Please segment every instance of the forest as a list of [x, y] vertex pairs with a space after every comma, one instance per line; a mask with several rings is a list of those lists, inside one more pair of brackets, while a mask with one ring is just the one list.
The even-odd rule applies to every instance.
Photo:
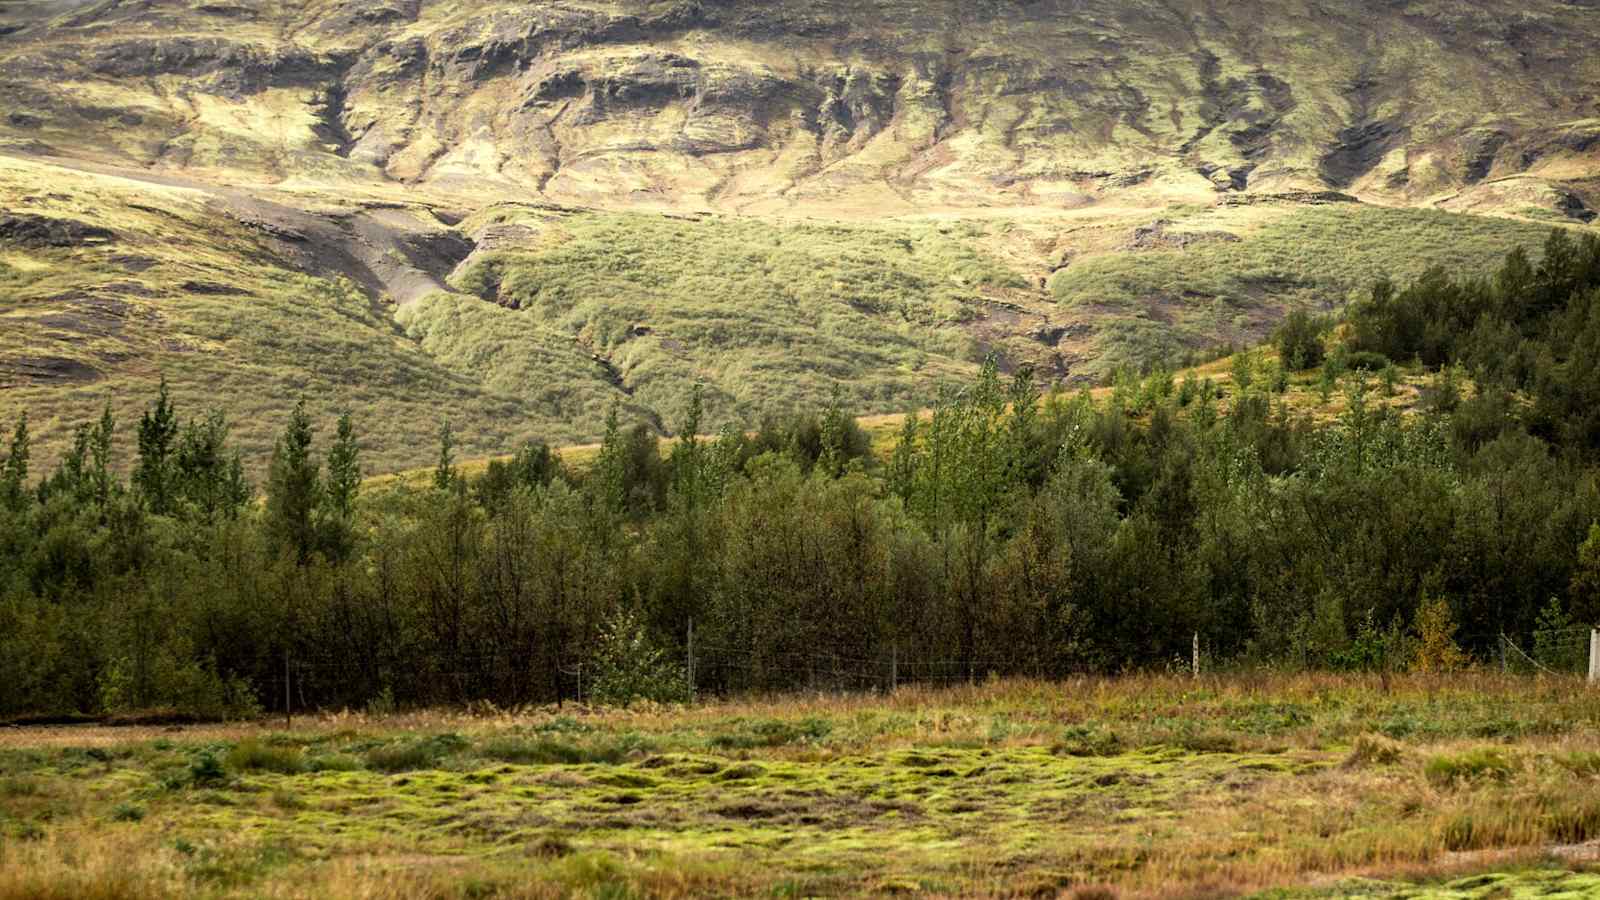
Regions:
[[[702, 393], [690, 393], [670, 444], [612, 409], [598, 456], [582, 467], [537, 443], [469, 478], [460, 474], [449, 424], [439, 427], [439, 462], [428, 487], [365, 486], [357, 409], [321, 435], [300, 410], [285, 423], [264, 480], [251, 484], [220, 413], [176, 409], [163, 387], [138, 423], [136, 447], [118, 446], [112, 413], [79, 428], [73, 449], [50, 472], [32, 472], [27, 416], [12, 424], [0, 467], [0, 719], [151, 712], [229, 719], [285, 709], [388, 708], [487, 702], [502, 707], [576, 699], [612, 702], [805, 689], [881, 690], [895, 683], [1165, 670], [1187, 666], [1197, 644], [1211, 666], [1384, 671], [1500, 666], [1509, 646], [1549, 669], [1577, 668], [1579, 648], [1565, 637], [1600, 620], [1600, 238], [1555, 230], [1537, 255], [1516, 251], [1486, 280], [1434, 269], [1405, 286], [1382, 281], [1335, 321], [1294, 313], [1260, 354], [1279, 360], [1272, 375], [1238, 365], [1226, 385], [1158, 369], [1119, 375], [1108, 398], [1039, 390], [1027, 369], [1003, 374], [994, 362], [924, 415], [908, 415], [893, 447], [880, 453], [843, 404], [769, 417], [753, 430], [701, 435]], [[1379, 403], [1402, 366], [1430, 372], [1425, 399], [1406, 415]], [[1295, 410], [1285, 392], [1296, 372], [1343, 399], [1332, 419]]]

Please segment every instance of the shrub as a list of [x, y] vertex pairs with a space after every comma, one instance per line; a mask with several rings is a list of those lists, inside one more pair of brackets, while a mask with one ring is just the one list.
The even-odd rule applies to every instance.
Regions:
[[1413, 666], [1414, 671], [1425, 673], [1445, 673], [1455, 671], [1465, 666], [1467, 658], [1454, 639], [1457, 626], [1449, 602], [1443, 598], [1429, 598], [1425, 596], [1416, 615], [1417, 646]]
[[208, 751], [200, 754], [198, 758], [191, 764], [189, 772], [191, 783], [198, 786], [218, 785], [227, 782], [227, 774], [222, 765], [212, 753]]
[[1600, 752], [1592, 751], [1574, 751], [1555, 755], [1552, 759], [1556, 764], [1578, 776], [1589, 777], [1600, 775]]
[[595, 673], [592, 697], [597, 703], [625, 707], [638, 700], [667, 703], [687, 701], [689, 693], [686, 673], [683, 667], [669, 657], [666, 651], [649, 640], [643, 624], [633, 610], [622, 607], [605, 625], [600, 636], [600, 645], [594, 661]]
[[385, 746], [371, 749], [366, 755], [367, 768], [381, 772], [392, 773], [436, 768], [444, 757], [460, 751], [467, 746], [467, 741], [453, 733], [447, 733], [404, 744]]
[[397, 704], [391, 687], [386, 685], [379, 694], [368, 701], [365, 708], [366, 715], [374, 717], [384, 717], [392, 715], [397, 711]]
[[356, 757], [344, 754], [331, 754], [309, 758], [306, 762], [306, 770], [310, 772], [339, 772], [358, 771], [363, 768], [362, 761]]
[[529, 765], [552, 764], [578, 765], [595, 763], [616, 764], [626, 757], [629, 748], [621, 743], [611, 743], [595, 746], [581, 746], [572, 742], [546, 738], [527, 740], [514, 737], [501, 737], [486, 742], [480, 749], [480, 753], [487, 758], [509, 763]]
[[290, 791], [280, 790], [272, 793], [272, 802], [278, 808], [287, 811], [296, 811], [306, 809], [308, 804], [298, 795]]
[[113, 808], [111, 815], [112, 820], [118, 822], [139, 822], [145, 818], [146, 812], [143, 808], [137, 805], [128, 803], [121, 803]]
[[1304, 309], [1294, 309], [1279, 327], [1275, 336], [1275, 343], [1285, 365], [1296, 371], [1316, 368], [1322, 364], [1325, 353], [1322, 336], [1326, 324], [1312, 317]]
[[1559, 598], [1553, 596], [1539, 615], [1533, 635], [1534, 649], [1533, 657], [1541, 665], [1557, 671], [1580, 672], [1587, 660], [1589, 642], [1587, 633], [1573, 627], [1572, 618], [1567, 615]]
[[808, 718], [797, 722], [778, 720], [768, 720], [752, 723], [734, 732], [716, 735], [709, 741], [712, 746], [721, 749], [750, 749], [781, 746], [791, 744], [805, 744], [821, 742], [831, 732], [832, 724], [825, 719]]
[[254, 739], [248, 739], [238, 743], [227, 755], [225, 762], [228, 768], [238, 772], [264, 771], [282, 774], [297, 774], [306, 770], [306, 765], [302, 752], [297, 748], [267, 746]]
[[1344, 358], [1345, 368], [1354, 371], [1381, 372], [1392, 365], [1388, 357], [1380, 352], [1359, 350], [1347, 353]]
[[1504, 755], [1492, 749], [1483, 748], [1453, 755], [1438, 755], [1429, 759], [1424, 768], [1424, 774], [1429, 781], [1439, 787], [1447, 787], [1479, 780], [1506, 780], [1511, 776], [1512, 764]]
[[1117, 755], [1123, 751], [1125, 745], [1119, 735], [1112, 731], [1084, 726], [1074, 726], [1066, 729], [1061, 738], [1051, 748], [1051, 754], [1078, 757], [1100, 757]]
[[1382, 737], [1365, 735], [1358, 738], [1349, 758], [1345, 762], [1346, 767], [1357, 768], [1370, 766], [1389, 765], [1400, 761], [1403, 755], [1403, 748], [1398, 744]]

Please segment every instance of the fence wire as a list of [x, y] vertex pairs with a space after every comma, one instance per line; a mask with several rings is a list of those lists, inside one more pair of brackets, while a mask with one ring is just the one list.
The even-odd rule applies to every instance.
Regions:
[[[366, 706], [389, 691], [426, 702], [471, 702], [488, 699], [507, 705], [591, 700], [597, 670], [583, 659], [539, 657], [509, 648], [440, 654], [423, 652], [418, 648], [392, 648], [378, 655], [332, 650], [293, 654], [275, 667], [287, 682], [265, 699], [272, 710], [290, 706], [297, 710]], [[815, 652], [792, 649], [745, 648], [692, 642], [679, 659], [691, 697], [793, 692], [886, 694], [906, 685], [951, 686], [982, 682], [992, 676], [1064, 677], [1071, 674], [1042, 666], [1023, 654], [1013, 658], [925, 659], [902, 655], [897, 648], [864, 648], [848, 652]], [[1503, 633], [1463, 637], [1495, 648], [1503, 671], [1566, 677], [1586, 674], [1589, 664], [1590, 628], [1577, 626], [1534, 631], [1527, 647]], [[1190, 659], [1173, 661], [1174, 670], [1188, 671]]]

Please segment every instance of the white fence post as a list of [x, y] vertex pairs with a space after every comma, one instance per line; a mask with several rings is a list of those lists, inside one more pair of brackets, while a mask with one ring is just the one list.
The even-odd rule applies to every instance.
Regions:
[[1592, 629], [1590, 636], [1590, 645], [1588, 679], [1589, 684], [1594, 685], [1600, 682], [1600, 629]]
[[1198, 678], [1200, 674], [1200, 643], [1198, 633], [1195, 633], [1193, 637], [1193, 655], [1192, 653], [1193, 661], [1192, 665], [1193, 671], [1193, 677]]

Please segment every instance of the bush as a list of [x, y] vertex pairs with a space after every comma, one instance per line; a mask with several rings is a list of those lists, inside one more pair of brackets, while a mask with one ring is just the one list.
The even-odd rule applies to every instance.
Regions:
[[1294, 309], [1279, 327], [1275, 336], [1275, 343], [1285, 365], [1296, 372], [1315, 368], [1322, 364], [1325, 353], [1322, 336], [1326, 323], [1312, 317], [1304, 309]]
[[190, 782], [197, 786], [207, 786], [223, 784], [227, 781], [227, 774], [222, 765], [210, 751], [202, 753], [191, 765], [189, 770]]
[[1404, 752], [1399, 744], [1379, 736], [1361, 736], [1357, 740], [1350, 756], [1346, 761], [1346, 767], [1355, 768], [1392, 764], [1400, 761]]
[[121, 803], [114, 807], [111, 814], [112, 820], [118, 822], [138, 822], [143, 820], [146, 815], [145, 809], [135, 804]]
[[1478, 749], [1459, 754], [1434, 756], [1425, 764], [1424, 773], [1429, 781], [1439, 787], [1448, 787], [1458, 784], [1481, 780], [1506, 780], [1511, 776], [1512, 764], [1503, 754], [1491, 749]]
[[447, 733], [409, 743], [375, 748], [366, 753], [366, 766], [371, 770], [389, 773], [422, 770], [436, 768], [444, 757], [464, 749], [468, 744], [462, 737], [452, 733]]
[[758, 721], [745, 726], [732, 733], [719, 734], [711, 738], [710, 745], [720, 749], [750, 749], [781, 746], [791, 744], [813, 744], [825, 739], [832, 729], [832, 725], [828, 720], [817, 718], [809, 718], [796, 722], [777, 720]]
[[306, 761], [306, 770], [310, 772], [339, 772], [358, 771], [363, 768], [362, 761], [355, 757], [343, 754], [331, 754], [329, 755], [312, 757]]
[[1446, 599], [1424, 597], [1416, 615], [1417, 644], [1413, 667], [1415, 671], [1425, 673], [1447, 673], [1463, 668], [1467, 662], [1467, 658], [1454, 639], [1457, 626], [1451, 606]]
[[1349, 352], [1344, 357], [1345, 367], [1349, 370], [1356, 371], [1381, 372], [1391, 366], [1391, 360], [1381, 352], [1358, 350]]
[[1551, 758], [1556, 764], [1581, 777], [1591, 777], [1600, 776], [1600, 752], [1592, 751], [1573, 751], [1555, 755]]
[[577, 765], [598, 763], [615, 764], [625, 758], [628, 748], [616, 743], [594, 746], [583, 746], [570, 742], [547, 738], [528, 740], [512, 737], [502, 737], [490, 740], [480, 748], [480, 753], [487, 758], [509, 763], [528, 765], [555, 764]]
[[683, 667], [669, 657], [665, 650], [649, 641], [642, 623], [632, 609], [622, 608], [606, 624], [601, 633], [599, 650], [594, 661], [595, 675], [591, 698], [601, 704], [625, 707], [638, 700], [666, 703], [687, 701], [689, 696], [686, 672]]
[[306, 764], [302, 752], [297, 748], [267, 746], [253, 739], [248, 739], [238, 743], [227, 755], [225, 762], [228, 768], [237, 772], [262, 771], [284, 774], [297, 774], [306, 770]]
[[1051, 748], [1051, 753], [1058, 756], [1089, 757], [1100, 757], [1117, 755], [1124, 751], [1124, 744], [1121, 738], [1114, 732], [1086, 726], [1074, 726], [1066, 729], [1061, 738]]

